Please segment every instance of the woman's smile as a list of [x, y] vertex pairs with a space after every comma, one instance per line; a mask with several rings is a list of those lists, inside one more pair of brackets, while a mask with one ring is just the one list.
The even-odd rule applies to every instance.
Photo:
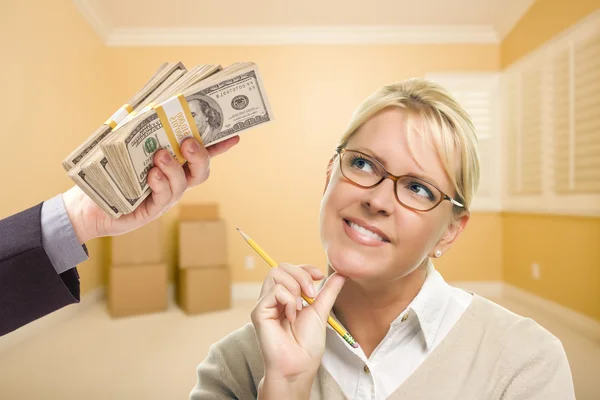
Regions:
[[379, 232], [375, 232], [373, 228], [369, 229], [371, 227], [357, 220], [352, 219], [343, 219], [344, 230], [348, 237], [357, 243], [362, 245], [374, 247], [382, 246], [391, 241], [383, 234]]

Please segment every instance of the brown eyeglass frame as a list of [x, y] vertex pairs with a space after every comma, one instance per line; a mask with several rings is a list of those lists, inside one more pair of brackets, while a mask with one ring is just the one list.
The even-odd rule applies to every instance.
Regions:
[[[370, 155], [357, 150], [347, 149], [339, 147], [335, 150], [339, 157], [340, 172], [341, 172], [343, 176], [356, 186], [367, 189], [375, 187], [388, 178], [394, 182], [394, 194], [398, 202], [404, 207], [417, 212], [428, 212], [440, 205], [445, 200], [449, 201], [455, 206], [466, 209], [465, 206], [445, 193], [434, 184], [421, 178], [410, 175], [405, 175], [397, 176], [388, 172], [379, 160]], [[429, 209], [423, 210], [416, 209], [407, 205], [400, 201], [398, 197], [397, 182], [403, 177], [410, 177], [424, 182], [432, 186], [439, 191], [442, 195], [439, 201]], [[346, 176], [343, 171], [342, 162], [343, 154], [347, 152], [357, 153], [377, 163], [381, 168], [385, 175], [375, 184], [368, 186], [361, 185]]]

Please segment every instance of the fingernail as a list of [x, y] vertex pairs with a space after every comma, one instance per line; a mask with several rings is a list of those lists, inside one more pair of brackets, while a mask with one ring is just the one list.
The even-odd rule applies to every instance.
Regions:
[[310, 285], [308, 288], [308, 295], [312, 298], [313, 298], [317, 295], [316, 294], [314, 286]]
[[155, 174], [157, 180], [162, 180], [164, 176], [160, 170], [157, 170], [157, 172]]
[[193, 154], [197, 152], [199, 149], [200, 148], [198, 143], [194, 140], [192, 138], [191, 142], [192, 142], [188, 147], [188, 152]]
[[298, 311], [302, 310], [302, 300], [301, 298], [297, 298], [297, 309]]
[[164, 164], [169, 164], [171, 160], [170, 152], [166, 151], [160, 156], [160, 161]]

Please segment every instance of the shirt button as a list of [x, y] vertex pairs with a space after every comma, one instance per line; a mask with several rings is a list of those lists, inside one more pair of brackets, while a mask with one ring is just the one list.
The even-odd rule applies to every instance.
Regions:
[[408, 318], [408, 313], [406, 313], [401, 319], [402, 322], [405, 322]]
[[366, 374], [370, 373], [370, 370], [368, 366], [366, 365], [364, 365], [364, 369], [363, 367], [365, 373], [368, 373]]

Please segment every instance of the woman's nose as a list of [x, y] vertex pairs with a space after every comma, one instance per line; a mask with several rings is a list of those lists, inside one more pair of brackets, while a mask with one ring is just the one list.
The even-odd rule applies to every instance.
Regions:
[[394, 190], [395, 192], [395, 182], [390, 179], [384, 179], [381, 183], [374, 187], [366, 190], [363, 200], [363, 205], [371, 210], [371, 212], [380, 214], [389, 215], [393, 212], [396, 200]]

